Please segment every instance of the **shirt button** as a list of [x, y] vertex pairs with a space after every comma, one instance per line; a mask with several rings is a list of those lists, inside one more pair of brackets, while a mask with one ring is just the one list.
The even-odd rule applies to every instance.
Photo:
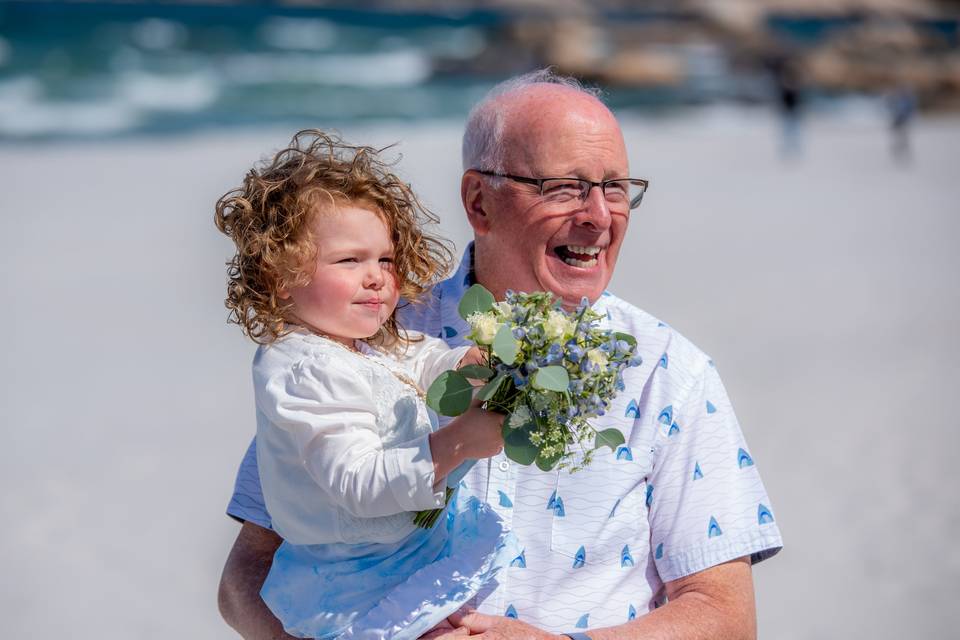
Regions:
[[499, 462], [498, 467], [501, 472], [506, 472], [509, 468], [509, 464], [507, 461], [503, 460]]

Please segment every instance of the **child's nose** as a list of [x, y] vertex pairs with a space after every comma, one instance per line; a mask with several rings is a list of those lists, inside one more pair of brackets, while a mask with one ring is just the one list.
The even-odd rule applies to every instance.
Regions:
[[372, 267], [368, 269], [366, 273], [365, 284], [368, 288], [378, 289], [382, 287], [384, 283], [384, 274], [378, 263]]

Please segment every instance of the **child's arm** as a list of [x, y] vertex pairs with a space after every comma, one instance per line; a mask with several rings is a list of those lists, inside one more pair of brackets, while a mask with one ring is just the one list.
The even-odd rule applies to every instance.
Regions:
[[455, 348], [451, 348], [442, 340], [424, 335], [422, 341], [413, 342], [408, 346], [404, 361], [414, 374], [418, 383], [423, 390], [427, 390], [437, 377], [445, 371], [458, 368], [475, 360], [479, 364], [479, 349], [469, 345]]
[[437, 479], [428, 433], [389, 449], [383, 448], [375, 413], [375, 396], [367, 379], [339, 363], [310, 358], [278, 372], [257, 383], [257, 406], [270, 422], [270, 428], [258, 429], [258, 455], [266, 461], [260, 468], [265, 497], [269, 505], [271, 487], [278, 487], [274, 501], [280, 504], [291, 501], [279, 487], [302, 486], [303, 470], [332, 502], [358, 517], [374, 517], [441, 507], [445, 501], [444, 487], [434, 490]]
[[504, 416], [498, 413], [487, 411], [475, 406], [460, 416], [454, 419], [445, 427], [433, 433], [429, 436], [437, 488], [444, 488], [443, 480], [465, 460], [489, 457], [497, 454], [503, 448], [502, 427]]

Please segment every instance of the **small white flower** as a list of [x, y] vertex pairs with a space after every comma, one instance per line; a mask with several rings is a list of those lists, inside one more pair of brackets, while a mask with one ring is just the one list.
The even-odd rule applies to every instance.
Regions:
[[515, 409], [508, 419], [507, 424], [509, 428], [514, 429], [519, 428], [531, 421], [532, 415], [529, 409], [526, 405], [522, 405]]
[[602, 369], [608, 365], [608, 358], [605, 353], [598, 349], [590, 349], [586, 355], [589, 361]]
[[486, 345], [491, 344], [499, 328], [499, 324], [496, 318], [492, 312], [476, 313], [470, 315], [467, 319], [472, 329], [471, 337], [477, 344]]
[[494, 312], [498, 314], [504, 318], [510, 318], [513, 312], [513, 308], [507, 301], [496, 302], [493, 306], [494, 308]]
[[556, 340], [561, 339], [573, 333], [574, 325], [572, 321], [567, 318], [566, 315], [556, 309], [548, 311], [543, 327], [545, 332], [545, 337], [550, 340]]

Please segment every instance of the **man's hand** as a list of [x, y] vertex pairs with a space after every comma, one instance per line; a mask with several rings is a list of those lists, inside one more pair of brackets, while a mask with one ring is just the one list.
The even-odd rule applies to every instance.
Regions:
[[457, 628], [451, 623], [449, 619], [446, 619], [422, 636], [417, 640], [451, 640], [455, 638], [461, 638], [470, 635], [469, 629], [462, 627]]
[[470, 633], [470, 637], [482, 638], [486, 640], [566, 640], [563, 636], [552, 634], [515, 619], [484, 614], [469, 610], [462, 610], [447, 618], [450, 622], [457, 626], [458, 630], [466, 628]]

